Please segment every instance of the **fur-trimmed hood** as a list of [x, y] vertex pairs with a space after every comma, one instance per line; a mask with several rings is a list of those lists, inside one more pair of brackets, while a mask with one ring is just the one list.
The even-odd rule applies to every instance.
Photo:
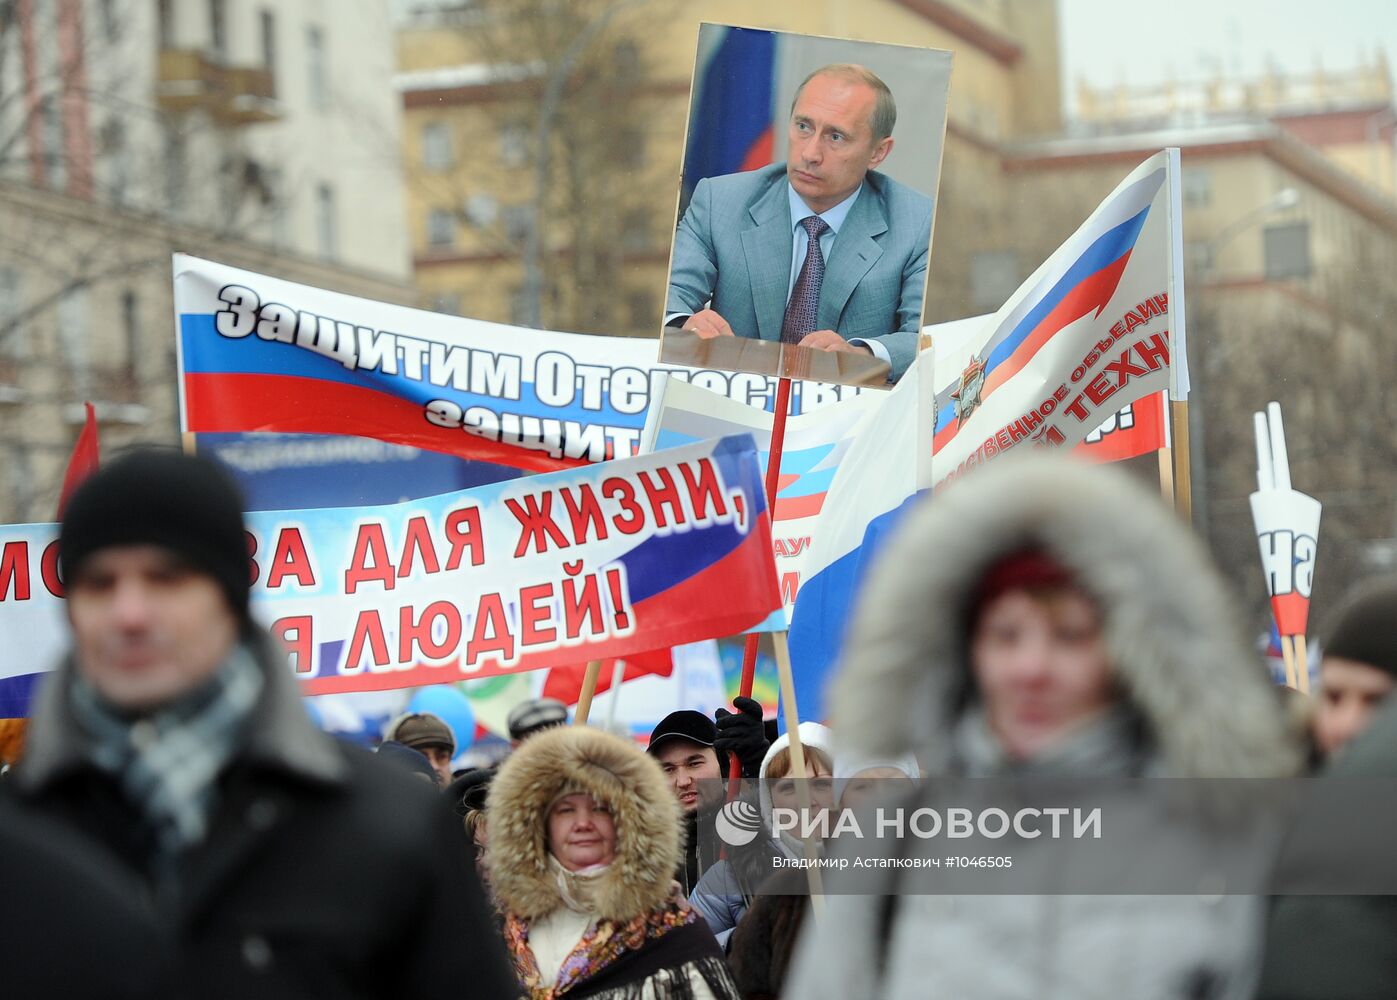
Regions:
[[1165, 772], [1178, 777], [1270, 777], [1295, 773], [1300, 754], [1285, 730], [1278, 698], [1259, 659], [1243, 640], [1231, 599], [1200, 544], [1172, 511], [1119, 470], [1087, 465], [1059, 455], [1012, 454], [947, 486], [912, 511], [885, 547], [864, 589], [833, 691], [834, 727], [840, 751], [882, 755], [913, 751], [923, 758], [928, 777], [945, 772], [952, 728], [961, 709], [968, 671], [967, 603], [983, 574], [1000, 558], [1026, 548], [1040, 548], [1061, 563], [1101, 606], [1107, 647], [1125, 695], [1148, 725]]
[[581, 726], [555, 728], [528, 738], [502, 765], [491, 785], [487, 814], [489, 827], [487, 861], [493, 892], [506, 910], [526, 919], [538, 919], [565, 905], [547, 858], [547, 810], [563, 794], [583, 791], [610, 808], [616, 829], [616, 857], [602, 877], [594, 898], [597, 917], [623, 923], [660, 906], [670, 897], [674, 872], [681, 858], [683, 837], [680, 810], [658, 763], [632, 744], [600, 730]]

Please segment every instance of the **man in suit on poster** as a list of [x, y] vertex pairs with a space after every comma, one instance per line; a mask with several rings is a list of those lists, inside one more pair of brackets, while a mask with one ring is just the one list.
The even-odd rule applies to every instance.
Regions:
[[926, 277], [933, 201], [875, 170], [891, 152], [896, 111], [891, 92], [877, 76], [857, 64], [834, 64], [814, 71], [797, 90], [788, 126], [789, 144], [787, 163], [700, 181], [677, 230], [667, 300], [666, 323], [703, 337], [736, 336], [795, 344], [822, 350], [864, 351], [888, 362], [897, 380], [915, 357]]

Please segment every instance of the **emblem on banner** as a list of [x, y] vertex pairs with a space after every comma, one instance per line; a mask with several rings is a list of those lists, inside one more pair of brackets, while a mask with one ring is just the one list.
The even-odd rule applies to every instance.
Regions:
[[959, 387], [950, 396], [955, 402], [958, 425], [963, 425], [980, 405], [982, 392], [985, 381], [986, 361], [977, 355], [973, 355], [960, 377]]

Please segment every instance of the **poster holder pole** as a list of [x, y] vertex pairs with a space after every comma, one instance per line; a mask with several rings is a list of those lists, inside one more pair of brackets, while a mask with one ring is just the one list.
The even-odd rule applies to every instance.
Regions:
[[587, 724], [593, 699], [598, 682], [602, 662], [599, 658], [588, 662], [585, 669], [583, 682], [575, 712], [574, 725], [582, 726]]
[[[766, 503], [769, 514], [774, 522], [774, 515], [791, 389], [791, 379], [785, 376], [778, 378], [765, 482]], [[760, 634], [753, 632], [746, 635], [739, 693], [740, 697], [751, 698]], [[733, 756], [729, 762], [728, 799], [733, 798], [737, 793], [741, 777], [741, 763]]]

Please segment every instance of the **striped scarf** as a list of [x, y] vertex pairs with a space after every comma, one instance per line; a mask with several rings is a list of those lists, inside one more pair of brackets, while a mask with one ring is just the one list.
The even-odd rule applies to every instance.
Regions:
[[245, 722], [263, 687], [264, 679], [250, 651], [239, 645], [206, 686], [158, 710], [133, 719], [114, 710], [86, 680], [75, 674], [71, 688], [71, 704], [77, 720], [89, 738], [88, 758], [101, 770], [116, 777], [126, 798], [138, 809], [154, 834], [161, 861], [168, 861], [204, 837], [215, 796], [215, 780], [236, 751]]

